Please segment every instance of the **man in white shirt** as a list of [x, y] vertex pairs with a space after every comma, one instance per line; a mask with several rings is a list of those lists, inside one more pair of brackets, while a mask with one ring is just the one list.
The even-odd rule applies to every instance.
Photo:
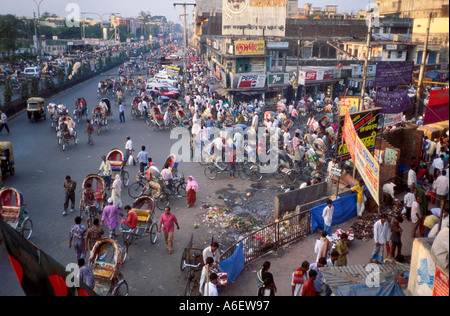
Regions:
[[406, 210], [406, 216], [408, 220], [411, 220], [411, 211], [412, 205], [416, 199], [414, 194], [410, 188], [407, 188], [407, 193], [404, 197], [404, 201]]
[[329, 237], [330, 236], [332, 235], [331, 227], [332, 225], [332, 221], [334, 210], [334, 206], [332, 205], [333, 203], [331, 199], [330, 199], [327, 201], [327, 205], [323, 210], [322, 216], [324, 220], [324, 229], [327, 233]]
[[210, 281], [206, 284], [204, 286], [204, 290], [203, 295], [206, 296], [218, 296], [217, 283], [218, 285], [218, 277], [216, 273], [211, 273], [210, 277]]
[[442, 200], [443, 201], [444, 201], [448, 200], [449, 188], [449, 178], [447, 178], [446, 173], [447, 175], [446, 170], [443, 170], [441, 175], [434, 181], [433, 186], [434, 191], [435, 189], [436, 195], [436, 205], [440, 205]]
[[420, 213], [420, 204], [421, 200], [420, 196], [417, 196], [416, 199], [417, 200], [413, 202], [411, 210], [411, 221], [413, 225], [411, 234], [411, 238], [415, 238], [415, 234], [420, 225], [420, 218], [421, 220]]
[[375, 246], [370, 259], [370, 263], [379, 263], [379, 264], [383, 263], [384, 257], [384, 248], [386, 244], [389, 240], [389, 225], [387, 221], [387, 215], [383, 213], [378, 221], [374, 225], [373, 232], [374, 230], [374, 240]]
[[[127, 162], [130, 156], [132, 156], [134, 150], [133, 149], [133, 143], [129, 135], [128, 137], [127, 135], [126, 140], [127, 140], [125, 146], [125, 155], [124, 160]], [[133, 166], [137, 164], [136, 163], [134, 159], [133, 160]]]
[[434, 174], [436, 174], [436, 172], [438, 169], [441, 173], [444, 168], [444, 159], [443, 161], [444, 155], [440, 155], [440, 156], [433, 160], [432, 166], [434, 170]]
[[417, 166], [413, 165], [410, 168], [410, 170], [408, 172], [407, 184], [410, 189], [413, 190], [413, 189], [417, 184], [416, 167]]

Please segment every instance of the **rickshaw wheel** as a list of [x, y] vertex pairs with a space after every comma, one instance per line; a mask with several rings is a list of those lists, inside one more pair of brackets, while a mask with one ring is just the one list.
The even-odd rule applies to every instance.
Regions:
[[129, 289], [126, 280], [122, 279], [121, 279], [113, 291], [112, 295], [115, 296], [128, 296]]
[[293, 185], [297, 180], [296, 172], [294, 170], [290, 170], [285, 176], [285, 183], [288, 185]]
[[28, 218], [26, 218], [22, 224], [21, 226], [22, 236], [27, 239], [27, 240], [31, 238], [33, 231], [33, 225], [32, 221]]
[[187, 255], [187, 250], [185, 249], [182, 256], [180, 264], [180, 270], [183, 271], [187, 268], [186, 267], [184, 264], [184, 262], [185, 262], [187, 258], [186, 259]]
[[123, 171], [122, 174], [122, 182], [124, 187], [128, 187], [129, 183], [129, 173], [127, 171]]
[[169, 196], [165, 193], [161, 193], [157, 199], [157, 205], [158, 209], [162, 211], [163, 209], [164, 211], [165, 207], [169, 206]]
[[157, 242], [158, 234], [157, 236], [158, 230], [158, 226], [155, 221], [151, 226], [149, 234], [150, 236], [150, 242], [152, 245], [156, 243]]

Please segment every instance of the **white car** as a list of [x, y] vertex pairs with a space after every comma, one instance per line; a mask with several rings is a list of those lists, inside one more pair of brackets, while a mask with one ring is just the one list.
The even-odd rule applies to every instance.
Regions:
[[178, 82], [178, 81], [177, 77], [165, 74], [161, 74], [159, 73], [155, 75], [154, 78], [166, 81], [169, 84], [173, 86], [174, 85]]
[[24, 75], [28, 77], [39, 77], [40, 73], [39, 68], [37, 67], [29, 67], [24, 69]]

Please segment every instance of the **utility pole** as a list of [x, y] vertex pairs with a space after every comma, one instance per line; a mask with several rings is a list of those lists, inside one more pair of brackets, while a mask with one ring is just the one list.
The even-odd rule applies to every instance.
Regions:
[[186, 3], [175, 3], [173, 4], [174, 8], [177, 6], [183, 6], [184, 12], [183, 16], [184, 18], [184, 27], [183, 46], [183, 76], [185, 76], [187, 69], [187, 20], [186, 7], [189, 6], [194, 6], [195, 8], [196, 4], [194, 3], [188, 3], [184, 2]]
[[365, 57], [365, 61], [363, 71], [363, 80], [361, 93], [361, 97], [358, 110], [361, 111], [363, 110], [364, 102], [364, 98], [366, 86], [366, 78], [367, 74], [368, 62], [371, 51], [371, 46], [370, 48], [371, 42], [371, 36], [373, 20], [373, 17], [368, 20], [369, 21], [367, 38], [366, 47], [367, 49]]
[[428, 54], [427, 49], [428, 51], [428, 44], [430, 28], [432, 16], [434, 14], [430, 13], [428, 19], [426, 33], [425, 41], [424, 46], [424, 50], [422, 54], [422, 62], [420, 68], [418, 84], [415, 106], [415, 116], [416, 122], [418, 117], [419, 106], [423, 104], [423, 82]]

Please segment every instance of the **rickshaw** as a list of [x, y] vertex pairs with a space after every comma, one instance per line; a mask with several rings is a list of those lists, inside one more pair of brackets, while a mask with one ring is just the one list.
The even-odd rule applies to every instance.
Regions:
[[102, 106], [97, 106], [93, 109], [92, 114], [92, 122], [93, 126], [97, 128], [97, 134], [99, 135], [102, 130], [103, 126], [106, 130], [107, 128], [107, 122], [105, 110]]
[[49, 103], [47, 107], [47, 112], [49, 113], [50, 117], [50, 124], [51, 128], [53, 128], [57, 125], [58, 121], [57, 109], [57, 105], [54, 103]]
[[28, 215], [28, 212], [25, 208], [25, 204], [23, 194], [19, 191], [13, 188], [6, 187], [0, 190], [0, 204], [1, 208], [0, 217], [3, 221], [19, 232], [24, 238], [29, 239], [31, 238], [33, 231], [33, 224], [31, 220]]
[[124, 90], [120, 87], [116, 90], [115, 95], [115, 99], [116, 105], [117, 105], [124, 102], [125, 100], [125, 94]]
[[95, 279], [95, 286], [94, 290], [98, 295], [105, 296], [111, 295], [114, 296], [128, 296], [128, 285], [121, 271], [124, 267], [123, 264], [126, 258], [125, 252], [119, 244], [113, 240], [108, 238], [104, 238], [96, 242], [91, 252], [89, 260]]
[[165, 127], [164, 120], [164, 114], [160, 111], [155, 102], [150, 102], [150, 108], [149, 112], [150, 114], [146, 121], [146, 123], [151, 131], [155, 130], [155, 128], [163, 128]]
[[106, 117], [110, 117], [112, 121], [113, 117], [113, 114], [111, 106], [111, 103], [109, 99], [107, 98], [102, 98], [100, 101], [98, 106], [100, 106], [104, 108]]
[[122, 234], [123, 241], [127, 247], [133, 243], [136, 240], [144, 238], [149, 237], [150, 243], [155, 244], [157, 240], [158, 236], [158, 227], [157, 222], [153, 220], [155, 207], [155, 204], [152, 198], [148, 195], [143, 195], [135, 200], [132, 205], [132, 211], [136, 212], [138, 218], [138, 222], [136, 228], [132, 229], [124, 229], [122, 224], [119, 226], [119, 230]]
[[104, 179], [100, 175], [94, 174], [90, 174], [83, 180], [81, 192], [81, 196], [86, 188], [88, 183], [91, 184], [91, 189], [95, 197], [95, 205], [90, 205], [85, 208], [83, 206], [83, 202], [81, 197], [80, 201], [79, 209], [80, 211], [80, 217], [83, 217], [83, 213], [88, 217], [92, 218], [100, 214], [103, 210], [106, 204], [107, 197], [106, 190], [106, 184]]
[[46, 101], [42, 98], [36, 97], [32, 97], [27, 100], [27, 113], [28, 119], [32, 120], [33, 121], [41, 119], [46, 119], [46, 115], [44, 103]]
[[180, 123], [177, 117], [177, 114], [178, 104], [175, 100], [171, 100], [168, 105], [167, 110], [170, 116], [171, 124], [175, 126], [176, 126]]
[[11, 142], [0, 142], [0, 148], [1, 170], [1, 175], [4, 177], [8, 172], [12, 175], [14, 175], [15, 171], [15, 169], [14, 164], [15, 164], [12, 145]]
[[190, 128], [192, 124], [191, 125], [191, 120], [190, 120], [188, 115], [187, 115], [182, 107], [181, 107], [177, 109], [176, 114], [178, 119], [181, 126], [188, 128]]
[[143, 118], [142, 114], [139, 110], [139, 105], [142, 101], [142, 98], [138, 96], [136, 96], [133, 100], [131, 104], [131, 115], [134, 121], [134, 119], [136, 119]]
[[64, 116], [60, 118], [58, 125], [58, 130], [57, 135], [58, 141], [58, 145], [62, 145], [62, 150], [65, 151], [66, 147], [70, 142], [71, 141], [73, 141], [76, 146], [78, 143], [77, 131], [76, 133], [75, 128], [76, 125], [73, 120], [70, 116]]
[[88, 112], [87, 105], [85, 98], [77, 98], [75, 105], [75, 109], [73, 113], [74, 114], [74, 118], [79, 124], [83, 116], [88, 116]]
[[114, 179], [115, 175], [118, 174], [120, 175], [122, 182], [124, 187], [127, 187], [129, 183], [129, 173], [125, 170], [124, 169], [127, 163], [124, 159], [124, 155], [122, 151], [118, 149], [115, 148], [110, 151], [107, 156], [107, 160], [110, 162], [112, 171], [112, 179]]
[[135, 93], [136, 87], [135, 83], [133, 79], [131, 79], [127, 81], [127, 90], [129, 94], [129, 95], [133, 95]]

